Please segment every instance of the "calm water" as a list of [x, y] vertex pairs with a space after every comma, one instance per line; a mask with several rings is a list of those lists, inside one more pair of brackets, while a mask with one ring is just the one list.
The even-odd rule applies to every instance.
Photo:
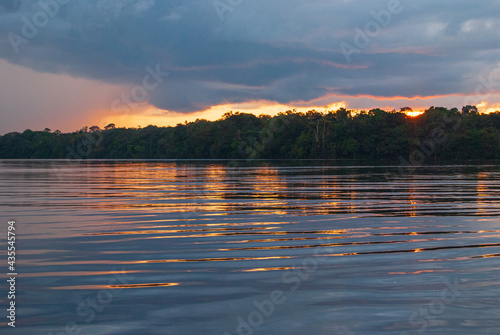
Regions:
[[[0, 295], [2, 309], [1, 334], [237, 334], [500, 334], [500, 166], [451, 166], [419, 168], [411, 174], [401, 174], [396, 167], [281, 166], [277, 163], [248, 165], [243, 162], [100, 162], [0, 161], [0, 217], [2, 224], [1, 255], [5, 260], [7, 220], [15, 218], [17, 227], [17, 328], [6, 328], [7, 287], [3, 278]], [[8, 272], [5, 265], [1, 278]]]

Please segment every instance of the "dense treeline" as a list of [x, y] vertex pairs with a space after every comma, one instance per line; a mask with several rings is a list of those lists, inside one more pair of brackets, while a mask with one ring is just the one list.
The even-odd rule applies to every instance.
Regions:
[[305, 113], [289, 111], [273, 117], [239, 113], [227, 113], [219, 120], [212, 122], [200, 120], [171, 127], [150, 126], [136, 129], [117, 128], [112, 124], [101, 130], [98, 126], [86, 127], [72, 133], [27, 130], [22, 133], [9, 133], [0, 137], [0, 158], [61, 158], [84, 159], [245, 159], [250, 158], [273, 159], [395, 159], [402, 157], [415, 160], [428, 159], [500, 159], [500, 112], [489, 114], [479, 114], [474, 106], [466, 106], [461, 110], [432, 107], [419, 117], [411, 117], [402, 112], [388, 112], [378, 109], [367, 112], [352, 112], [344, 109], [323, 113], [312, 111]]

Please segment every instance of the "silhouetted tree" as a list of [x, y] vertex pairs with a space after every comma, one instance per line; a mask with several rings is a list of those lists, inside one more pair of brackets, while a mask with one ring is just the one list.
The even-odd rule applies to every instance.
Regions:
[[462, 113], [465, 114], [477, 114], [478, 112], [478, 108], [475, 106], [469, 105], [462, 107]]

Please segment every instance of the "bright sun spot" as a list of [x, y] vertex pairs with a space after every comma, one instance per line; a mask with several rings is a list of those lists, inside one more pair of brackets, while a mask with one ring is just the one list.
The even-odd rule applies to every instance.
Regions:
[[404, 113], [410, 117], [416, 117], [420, 115], [424, 114], [424, 111], [408, 111]]

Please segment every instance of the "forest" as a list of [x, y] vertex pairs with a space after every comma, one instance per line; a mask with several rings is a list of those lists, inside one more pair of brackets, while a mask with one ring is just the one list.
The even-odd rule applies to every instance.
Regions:
[[487, 160], [500, 159], [500, 113], [480, 114], [475, 106], [465, 106], [460, 110], [456, 108], [431, 107], [419, 116], [412, 117], [404, 113], [410, 108], [403, 108], [399, 111], [386, 111], [378, 109], [360, 112], [343, 109], [321, 113], [314, 110], [304, 113], [293, 110], [284, 112], [274, 116], [229, 112], [216, 121], [198, 120], [169, 127], [148, 126], [143, 128], [119, 128], [111, 124], [102, 129], [97, 126], [85, 127], [69, 134], [51, 130], [14, 132], [0, 136], [0, 158], [7, 159], [346, 159], [369, 160], [404, 160], [412, 163], [437, 162], [444, 160]]

